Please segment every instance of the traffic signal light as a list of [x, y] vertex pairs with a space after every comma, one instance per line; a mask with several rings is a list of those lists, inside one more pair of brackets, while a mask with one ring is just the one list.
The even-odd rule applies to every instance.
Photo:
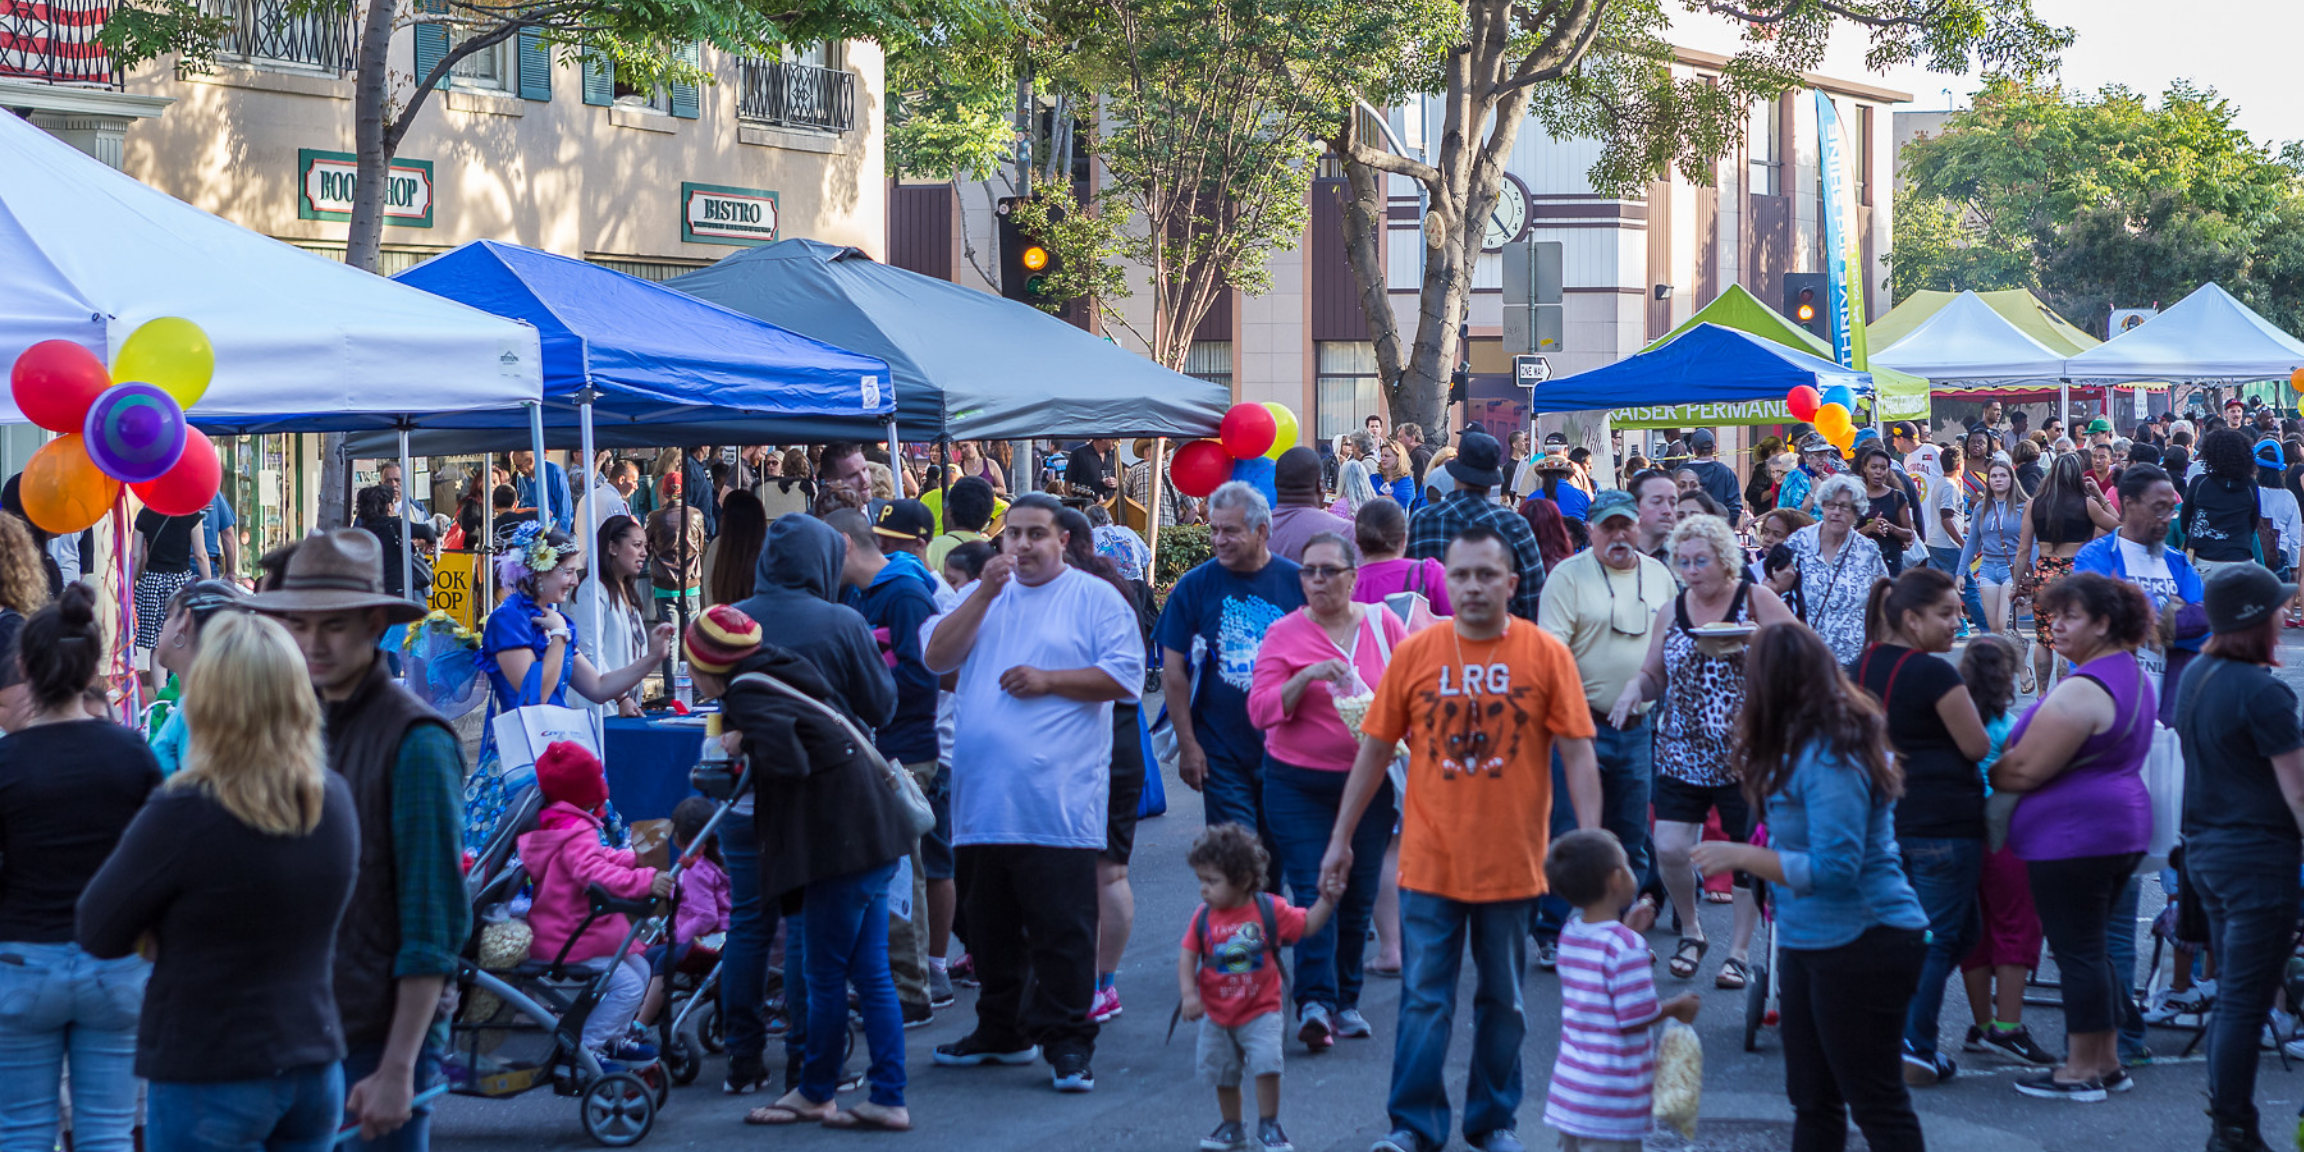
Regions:
[[1832, 343], [1831, 326], [1828, 314], [1829, 295], [1826, 275], [1819, 273], [1788, 273], [1783, 278], [1784, 314], [1797, 325], [1828, 344]]
[[1053, 306], [1057, 301], [1049, 287], [1049, 280], [1062, 266], [1046, 245], [1036, 238], [1025, 235], [1015, 220], [1014, 210], [1021, 200], [1012, 197], [999, 199], [995, 206], [1000, 251], [1001, 273], [1000, 293], [1006, 298], [1038, 306]]

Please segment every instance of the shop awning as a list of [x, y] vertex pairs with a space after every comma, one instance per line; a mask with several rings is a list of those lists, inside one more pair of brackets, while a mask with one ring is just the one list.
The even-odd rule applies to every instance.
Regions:
[[[0, 366], [41, 340], [66, 338], [110, 362], [113, 350], [146, 320], [177, 315], [199, 324], [215, 347], [213, 384], [188, 415], [211, 434], [389, 428], [405, 419], [517, 405], [540, 396], [540, 348], [535, 329], [355, 269], [252, 232], [125, 176], [13, 115], [0, 114]], [[0, 388], [0, 423], [24, 422], [10, 397]]]
[[2065, 372], [2070, 379], [2106, 382], [2142, 380], [2208, 383], [2285, 379], [2304, 364], [2304, 343], [2280, 330], [2212, 281], [2152, 318], [2109, 341], [2068, 359]]
[[1679, 427], [1795, 422], [1785, 407], [1785, 396], [1794, 386], [1807, 385], [1819, 390], [1846, 385], [1861, 396], [1872, 394], [1872, 376], [1768, 339], [1710, 323], [1702, 323], [1675, 339], [1601, 368], [1545, 382], [1532, 390], [1531, 409], [1537, 413], [1611, 409], [1611, 423], [1621, 427], [1654, 426], [1667, 418]]

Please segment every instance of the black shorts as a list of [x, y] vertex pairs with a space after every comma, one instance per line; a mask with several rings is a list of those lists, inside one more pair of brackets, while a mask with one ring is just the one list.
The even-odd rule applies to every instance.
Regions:
[[955, 875], [955, 861], [952, 841], [951, 792], [951, 768], [940, 763], [925, 791], [936, 818], [934, 827], [921, 838], [920, 849], [923, 875], [926, 880], [952, 880]]
[[1101, 856], [1125, 866], [1131, 857], [1146, 772], [1138, 723], [1139, 704], [1119, 701], [1113, 708], [1112, 747], [1106, 846]]
[[1753, 830], [1753, 813], [1741, 784], [1707, 786], [1691, 784], [1660, 774], [1655, 777], [1652, 794], [1654, 816], [1657, 821], [1703, 824], [1711, 811], [1718, 809], [1723, 830], [1731, 839], [1739, 843], [1748, 842]]

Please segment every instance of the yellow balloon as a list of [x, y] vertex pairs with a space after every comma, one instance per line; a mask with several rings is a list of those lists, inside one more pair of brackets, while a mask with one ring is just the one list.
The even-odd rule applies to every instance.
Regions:
[[1815, 421], [1816, 428], [1828, 441], [1836, 443], [1853, 430], [1852, 420], [1847, 408], [1838, 404], [1826, 404], [1818, 410]]
[[111, 373], [114, 382], [141, 381], [153, 384], [172, 395], [183, 409], [190, 409], [206, 392], [214, 372], [214, 350], [207, 336], [197, 324], [179, 317], [162, 317], [139, 326], [122, 344]]
[[1263, 402], [1263, 406], [1272, 413], [1275, 423], [1275, 434], [1272, 446], [1264, 453], [1265, 457], [1276, 461], [1284, 452], [1297, 445], [1300, 437], [1300, 428], [1297, 418], [1288, 408], [1277, 402]]

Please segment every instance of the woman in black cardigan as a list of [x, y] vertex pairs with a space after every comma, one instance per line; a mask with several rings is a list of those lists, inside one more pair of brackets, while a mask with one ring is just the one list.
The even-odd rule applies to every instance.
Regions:
[[258, 615], [232, 615], [214, 621], [188, 674], [183, 709], [190, 739], [182, 770], [150, 798], [78, 901], [77, 938], [97, 958], [127, 956], [149, 935], [157, 949], [137, 1036], [135, 1072], [149, 1081], [147, 1135], [153, 1150], [231, 1145], [281, 1152], [327, 1152], [343, 1116], [345, 1046], [331, 985], [333, 944], [356, 870], [357, 833], [350, 792], [341, 778], [325, 768], [320, 708], [298, 649], [280, 624]]
[[[815, 703], [838, 698], [812, 662], [782, 649], [763, 646], [760, 625], [730, 605], [714, 605], [692, 623], [683, 643], [699, 698], [720, 697], [727, 729], [721, 738], [728, 751], [745, 759], [754, 773], [755, 816], [760, 846], [759, 899], [787, 904], [785, 1002], [806, 1005], [804, 1056], [797, 1082], [783, 1098], [746, 1116], [747, 1123], [775, 1125], [814, 1121], [830, 1126], [907, 1130], [903, 1025], [887, 954], [888, 890], [900, 860], [909, 856], [917, 839], [867, 747], [857, 748], [859, 726], [841, 724]], [[870, 1053], [870, 1100], [842, 1113], [833, 1099], [846, 1048], [849, 984], [854, 984]], [[754, 672], [783, 683], [792, 693], [747, 677]], [[800, 899], [799, 915], [789, 914], [793, 897]]]

